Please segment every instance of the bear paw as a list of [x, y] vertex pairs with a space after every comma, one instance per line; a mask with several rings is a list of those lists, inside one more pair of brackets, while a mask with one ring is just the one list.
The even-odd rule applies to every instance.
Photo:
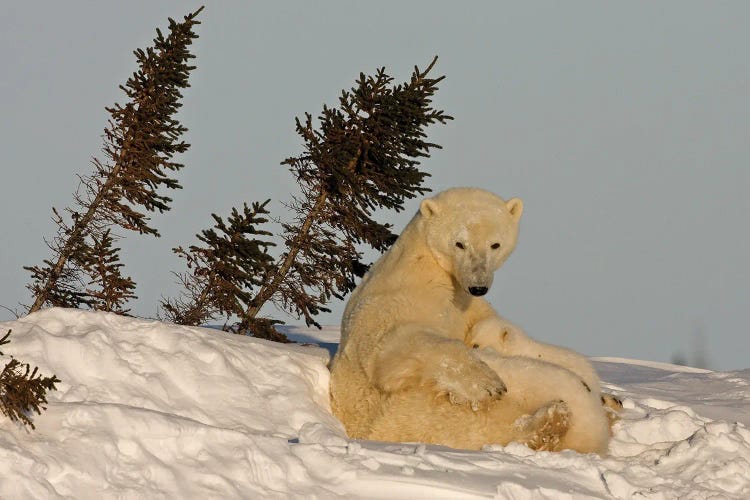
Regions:
[[538, 409], [533, 415], [526, 415], [515, 421], [514, 425], [521, 433], [523, 437], [519, 441], [535, 451], [559, 451], [561, 440], [568, 430], [570, 425], [570, 411], [565, 401], [556, 401]]
[[601, 393], [601, 401], [603, 406], [612, 410], [615, 412], [620, 412], [623, 408], [623, 404], [621, 400], [615, 396], [611, 394], [607, 393]]
[[612, 426], [620, 420], [620, 416], [619, 414], [623, 409], [623, 404], [621, 400], [615, 396], [607, 393], [601, 393], [601, 401], [610, 426], [610, 431], [612, 431]]
[[436, 385], [439, 392], [447, 394], [451, 403], [459, 405], [469, 403], [474, 411], [479, 410], [481, 403], [500, 398], [507, 392], [507, 388], [497, 373], [486, 364], [471, 353], [464, 362], [451, 361], [443, 363], [435, 376]]

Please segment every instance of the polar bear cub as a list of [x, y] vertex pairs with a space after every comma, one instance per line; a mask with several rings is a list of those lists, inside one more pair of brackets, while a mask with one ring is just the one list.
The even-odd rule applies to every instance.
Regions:
[[597, 397], [584, 387], [579, 376], [566, 368], [533, 358], [502, 355], [490, 348], [476, 350], [477, 356], [505, 382], [507, 391], [500, 400], [491, 400], [482, 404], [478, 411], [467, 405], [453, 405], [447, 397], [436, 397], [420, 390], [410, 390], [394, 394], [385, 401], [378, 416], [373, 419], [368, 439], [396, 441], [414, 441], [435, 443], [459, 448], [480, 449], [487, 444], [505, 445], [511, 442], [522, 443], [535, 450], [554, 451], [570, 449], [585, 453], [606, 453], [610, 436], [610, 422]]
[[485, 349], [490, 348], [503, 355], [510, 356], [517, 356], [540, 360], [562, 367], [577, 375], [585, 388], [595, 400], [599, 401], [604, 406], [610, 425], [614, 424], [619, 418], [618, 414], [622, 409], [622, 401], [613, 395], [601, 392], [601, 381], [594, 367], [586, 357], [575, 351], [562, 347], [537, 341], [527, 335], [521, 328], [501, 317], [497, 316], [480, 321], [470, 331], [466, 339], [467, 345], [476, 348]]
[[508, 356], [519, 356], [541, 360], [563, 367], [578, 375], [587, 389], [598, 398], [601, 392], [601, 384], [598, 374], [588, 359], [580, 353], [566, 348], [537, 341], [530, 337], [519, 327], [501, 317], [497, 316], [483, 320], [474, 326], [467, 337], [467, 344], [475, 348], [491, 348], [501, 354]]

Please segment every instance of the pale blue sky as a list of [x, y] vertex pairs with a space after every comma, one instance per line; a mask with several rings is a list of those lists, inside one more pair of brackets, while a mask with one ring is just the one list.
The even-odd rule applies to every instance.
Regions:
[[[449, 125], [431, 129], [429, 137], [445, 147], [424, 163], [433, 191], [457, 185], [483, 186], [505, 197], [520, 196], [525, 203], [519, 247], [498, 275], [488, 298], [500, 312], [538, 338], [590, 354], [667, 361], [679, 350], [689, 359], [702, 334], [712, 368], [749, 368], [750, 250], [750, 175], [747, 164], [750, 154], [750, 2], [695, 2], [682, 0], [666, 2], [208, 2], [198, 27], [197, 64], [181, 115], [191, 146], [170, 213], [153, 218], [163, 237], [159, 239], [127, 235], [122, 258], [138, 286], [134, 313], [153, 317], [160, 295], [175, 293], [171, 271], [183, 269], [170, 248], [194, 243], [193, 234], [211, 225], [210, 212], [225, 216], [231, 207], [271, 197], [277, 214], [297, 185], [279, 162], [302, 151], [293, 120], [307, 111], [316, 114], [360, 74], [384, 65], [400, 81], [408, 78], [414, 64], [425, 65], [436, 53], [440, 58], [435, 72], [447, 75], [435, 103], [456, 118]], [[201, 5], [193, 1], [70, 2], [4, 2], [0, 25], [0, 157], [4, 187], [0, 201], [5, 242], [0, 249], [0, 304], [12, 307], [29, 299], [23, 265], [37, 264], [49, 255], [42, 238], [53, 236], [49, 207], [69, 205], [77, 174], [90, 172], [89, 158], [99, 153], [107, 106], [124, 99], [117, 87], [136, 69], [132, 49], [149, 45], [155, 29]], [[400, 230], [419, 203], [412, 199], [403, 215], [386, 214]], [[344, 305], [337, 302], [322, 323], [337, 324]]]

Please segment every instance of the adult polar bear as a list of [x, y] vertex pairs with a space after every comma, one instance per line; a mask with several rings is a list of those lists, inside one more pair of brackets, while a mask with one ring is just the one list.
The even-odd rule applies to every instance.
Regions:
[[[452, 188], [422, 202], [419, 211], [389, 251], [382, 256], [353, 293], [343, 315], [341, 344], [332, 364], [331, 391], [333, 411], [344, 424], [350, 437], [402, 441], [421, 441], [474, 449], [486, 444], [519, 441], [539, 449], [572, 449], [601, 452], [606, 446], [609, 425], [597, 398], [591, 397], [578, 375], [566, 368], [541, 361], [502, 356], [490, 349], [473, 349], [467, 343], [478, 333], [487, 338], [487, 325], [504, 322], [482, 297], [492, 284], [493, 275], [515, 248], [523, 205], [520, 199], [505, 201], [490, 192], [474, 188]], [[509, 394], [502, 377], [514, 379]], [[590, 431], [570, 433], [573, 427]], [[480, 324], [483, 332], [473, 331]]]

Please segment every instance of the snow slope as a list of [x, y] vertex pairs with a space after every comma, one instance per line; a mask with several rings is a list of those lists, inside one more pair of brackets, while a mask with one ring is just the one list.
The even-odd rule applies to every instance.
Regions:
[[[12, 328], [11, 343], [3, 350], [63, 379], [44, 414], [35, 418], [35, 432], [0, 418], [0, 498], [330, 498], [334, 497], [391, 498], [644, 498], [663, 499], [750, 498], [750, 370], [723, 373], [614, 358], [596, 358], [596, 365], [611, 392], [623, 397], [626, 410], [617, 426], [608, 457], [570, 453], [536, 453], [520, 445], [490, 446], [479, 452], [420, 445], [348, 440], [328, 407], [328, 350], [316, 346], [278, 344], [201, 328], [190, 328], [106, 314], [50, 308], [12, 322], [0, 323], [0, 334]], [[296, 328], [288, 331], [300, 340], [320, 342], [333, 350], [339, 333], [334, 327], [318, 331]]]

